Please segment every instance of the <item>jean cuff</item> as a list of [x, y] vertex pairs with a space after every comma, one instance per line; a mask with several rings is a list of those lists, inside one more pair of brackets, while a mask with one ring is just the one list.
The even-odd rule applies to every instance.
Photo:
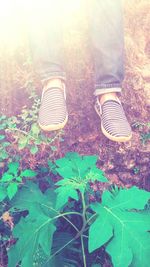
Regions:
[[94, 95], [97, 96], [103, 94], [109, 93], [116, 92], [120, 93], [122, 90], [122, 88], [120, 87], [113, 87], [109, 88], [102, 88], [98, 89], [98, 88], [95, 90]]
[[54, 73], [49, 73], [42, 75], [41, 80], [41, 81], [43, 84], [49, 80], [52, 79], [60, 79], [64, 81], [66, 81], [66, 73], [64, 72], [52, 72]]

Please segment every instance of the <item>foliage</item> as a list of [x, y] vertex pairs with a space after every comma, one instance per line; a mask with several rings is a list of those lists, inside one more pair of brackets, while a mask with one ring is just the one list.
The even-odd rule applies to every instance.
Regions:
[[14, 121], [13, 122], [14, 118], [15, 117], [9, 118], [8, 119], [5, 115], [1, 115], [3, 116], [0, 116], [0, 162], [4, 162], [2, 161], [9, 158], [9, 155], [7, 151], [7, 148], [10, 147], [11, 143], [7, 141], [7, 138], [6, 129], [9, 127], [13, 128], [12, 129], [16, 127], [16, 125]]
[[146, 145], [149, 140], [150, 142], [150, 122], [145, 123], [143, 122], [135, 122], [133, 125], [133, 127], [137, 128], [140, 132], [140, 139], [143, 145]]
[[89, 235], [89, 251], [91, 252], [96, 249], [107, 243], [106, 247], [106, 251], [111, 255], [113, 263], [115, 267], [124, 266], [124, 267], [133, 266], [139, 267], [143, 266], [148, 267], [149, 265], [150, 241], [150, 233], [148, 232], [150, 229], [150, 211], [144, 211], [145, 206], [150, 197], [150, 193], [143, 190], [139, 190], [137, 187], [133, 187], [129, 189], [120, 189], [116, 188], [111, 192], [107, 191], [103, 193], [102, 198], [101, 204], [96, 203], [91, 205], [92, 210], [95, 211], [98, 216], [94, 223], [90, 226]]
[[19, 168], [19, 163], [17, 162], [13, 162], [8, 164], [8, 170], [5, 172], [3, 174], [0, 180], [0, 201], [3, 201], [8, 195], [8, 197], [10, 200], [14, 197], [18, 190], [20, 184], [23, 183], [23, 178], [28, 177], [29, 178], [36, 176], [37, 173], [36, 172], [29, 169], [27, 169], [20, 171]]
[[65, 157], [55, 161], [54, 167], [49, 161], [50, 166], [54, 174], [63, 178], [56, 183], [55, 187], [42, 192], [36, 184], [30, 181], [25, 184], [17, 193], [11, 202], [11, 210], [12, 214], [27, 211], [26, 215], [22, 217], [16, 224], [13, 230], [13, 235], [16, 241], [14, 245], [10, 248], [8, 253], [9, 259], [8, 267], [13, 267], [21, 263], [21, 267], [32, 266], [56, 266], [69, 267], [82, 266], [87, 267], [102, 266], [103, 263], [101, 257], [96, 257], [95, 253], [101, 254], [101, 250], [102, 246], [111, 257], [112, 261], [114, 267], [125, 266], [123, 267], [133, 266], [140, 267], [144, 264], [145, 267], [149, 267], [150, 237], [150, 211], [145, 207], [150, 197], [150, 193], [135, 187], [129, 189], [113, 187], [104, 191], [101, 195], [101, 202], [91, 203], [89, 190], [91, 182], [98, 182], [102, 184], [106, 183], [107, 187], [109, 187], [108, 181], [101, 170], [96, 166], [97, 156], [81, 156], [76, 153], [67, 153]]
[[9, 152], [12, 150], [11, 145], [12, 140], [15, 146], [16, 143], [18, 145], [17, 146], [20, 151], [24, 149], [26, 149], [33, 155], [37, 154], [42, 146], [51, 150], [51, 151], [55, 151], [56, 149], [54, 142], [59, 138], [61, 142], [64, 139], [60, 138], [61, 132], [55, 133], [51, 136], [45, 135], [40, 129], [37, 122], [38, 118], [38, 114], [40, 102], [39, 98], [34, 91], [29, 98], [32, 102], [32, 108], [28, 108], [27, 106], [24, 106], [20, 115], [11, 117], [6, 117], [8, 116], [2, 115], [0, 117], [0, 124], [1, 122], [0, 129], [0, 159], [1, 163], [4, 160], [9, 158]]

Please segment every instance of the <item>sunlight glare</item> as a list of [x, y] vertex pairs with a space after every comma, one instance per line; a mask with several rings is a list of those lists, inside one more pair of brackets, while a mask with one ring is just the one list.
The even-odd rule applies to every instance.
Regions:
[[[30, 22], [31, 16], [34, 21], [34, 16], [38, 18], [39, 17], [43, 21], [47, 15], [49, 18], [57, 16], [59, 12], [63, 13], [63, 21], [67, 20], [67, 23], [69, 23], [75, 12], [80, 12], [80, 8], [82, 0], [26, 0], [0, 0], [0, 45], [16, 46], [20, 39], [23, 34], [23, 29], [25, 21], [27, 21], [30, 28]], [[57, 23], [60, 23], [59, 19]]]

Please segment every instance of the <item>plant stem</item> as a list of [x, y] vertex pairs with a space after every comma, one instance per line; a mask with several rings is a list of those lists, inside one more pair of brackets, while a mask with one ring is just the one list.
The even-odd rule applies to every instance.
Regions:
[[83, 261], [84, 267], [88, 266], [86, 264], [85, 248], [84, 247], [83, 235], [81, 235], [81, 243], [82, 249]]
[[34, 137], [27, 132], [23, 130], [18, 129], [16, 128], [17, 129], [13, 128], [9, 128], [8, 130], [19, 132], [32, 138], [32, 139], [37, 141], [38, 139]]
[[80, 232], [78, 228], [65, 216], [67, 215], [77, 215], [81, 216], [83, 215], [77, 212], [68, 212], [66, 215], [66, 212], [64, 216], [64, 214], [59, 212], [53, 208], [47, 206], [43, 204], [41, 205], [45, 206], [54, 211], [61, 216], [67, 221], [71, 224], [69, 225], [73, 225], [71, 226], [79, 233]]
[[87, 225], [95, 216], [96, 218], [97, 214], [94, 214], [87, 220]]
[[81, 229], [82, 232], [80, 233], [83, 233], [87, 224], [86, 213], [86, 209], [87, 209], [85, 200], [84, 193], [81, 193], [82, 202], [83, 212], [82, 211], [83, 222], [82, 231]]

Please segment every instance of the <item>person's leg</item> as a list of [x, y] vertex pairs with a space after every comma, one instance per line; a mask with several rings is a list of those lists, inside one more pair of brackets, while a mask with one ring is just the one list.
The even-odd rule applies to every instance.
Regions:
[[61, 8], [59, 8], [58, 1], [56, 0], [52, 2], [52, 0], [46, 1], [48, 0], [43, 0], [37, 1], [33, 0], [28, 6], [27, 15], [28, 20], [29, 38], [31, 50], [31, 55], [33, 60], [33, 64], [36, 72], [38, 73], [39, 77], [42, 81], [48, 80], [50, 78], [56, 78], [56, 77], [65, 79], [65, 74], [63, 66], [63, 35], [61, 19], [62, 14], [61, 13]]
[[48, 1], [43, 0], [35, 2], [33, 0], [28, 7], [27, 13], [28, 13], [29, 36], [31, 48], [31, 52], [33, 61], [33, 65], [36, 73], [38, 74], [40, 79], [43, 83], [43, 90], [42, 95], [41, 106], [39, 112], [39, 124], [42, 129], [47, 131], [56, 130], [64, 127], [67, 121], [67, 112], [65, 100], [65, 87], [64, 85], [66, 77], [63, 65], [64, 60], [63, 55], [63, 31], [61, 18], [62, 18], [61, 10], [61, 6], [59, 5], [57, 0], [54, 1], [50, 0]]
[[122, 83], [124, 76], [124, 36], [123, 31], [122, 0], [111, 1], [113, 0], [94, 0], [92, 1], [88, 0], [89, 25], [90, 37], [92, 45], [92, 50], [94, 61], [95, 74], [94, 79], [94, 95], [97, 96], [97, 102], [96, 109], [99, 114], [101, 113], [101, 127], [104, 134], [110, 139], [116, 141], [128, 141], [131, 137], [131, 130], [124, 113], [121, 104], [118, 99], [117, 93], [121, 91]]

